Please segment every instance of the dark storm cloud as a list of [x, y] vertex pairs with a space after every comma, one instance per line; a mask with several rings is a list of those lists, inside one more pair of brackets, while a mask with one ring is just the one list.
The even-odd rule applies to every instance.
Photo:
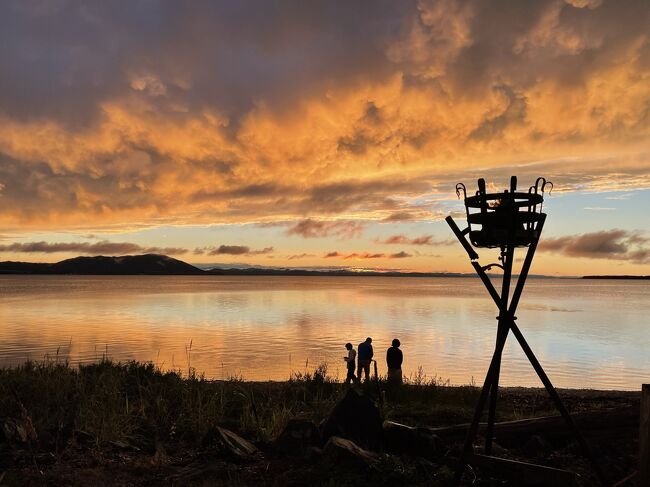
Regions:
[[598, 8], [577, 8], [566, 2], [499, 0], [470, 2], [473, 14], [468, 27], [472, 34], [472, 42], [467, 44], [449, 65], [449, 74], [454, 80], [457, 87], [470, 91], [491, 89], [491, 81], [498, 79], [498, 74], [524, 88], [536, 82], [541, 78], [554, 81], [563, 85], [584, 83], [591, 75], [606, 66], [643, 32], [647, 32], [650, 13], [644, 0], [621, 2], [613, 1], [593, 2]]
[[273, 197], [281, 197], [293, 194], [297, 190], [289, 186], [285, 186], [273, 183], [259, 183], [257, 184], [249, 184], [242, 186], [229, 188], [224, 190], [206, 191], [201, 191], [192, 195], [192, 201], [199, 202], [236, 198], [259, 199], [267, 199]]
[[381, 220], [384, 222], [397, 222], [413, 220], [415, 217], [415, 215], [411, 213], [403, 211], [397, 211], [399, 212], [394, 212], [389, 215]]
[[337, 213], [361, 205], [372, 208], [383, 209], [389, 209], [398, 205], [390, 198], [396, 195], [423, 192], [429, 191], [430, 187], [426, 182], [418, 180], [405, 180], [394, 179], [392, 180], [371, 180], [367, 181], [351, 180], [315, 186], [309, 190], [307, 197], [301, 201], [301, 206], [308, 208], [312, 211]]
[[389, 254], [388, 258], [406, 258], [411, 257], [411, 254], [408, 253], [404, 251], [400, 251], [400, 252]]
[[377, 243], [390, 244], [399, 244], [422, 245], [435, 245], [439, 242], [434, 241], [432, 235], [424, 235], [420, 237], [410, 238], [404, 235], [394, 235], [382, 240], [378, 240]]
[[286, 233], [289, 235], [299, 235], [305, 238], [321, 238], [331, 236], [335, 236], [342, 239], [356, 237], [360, 236], [364, 228], [363, 222], [340, 220], [342, 221], [318, 221], [311, 219], [306, 219], [297, 222], [287, 229]]
[[153, 171], [149, 171], [143, 164], [139, 164], [139, 170], [129, 173], [122, 171], [115, 173], [106, 169], [112, 164], [108, 161], [101, 171], [90, 171], [61, 168], [56, 169], [46, 162], [37, 162], [25, 164], [0, 152], [0, 193], [3, 205], [8, 214], [15, 215], [19, 221], [25, 223], [34, 220], [81, 212], [91, 219], [96, 216], [124, 210], [136, 209], [156, 205], [160, 211], [167, 209], [168, 203], [161, 201], [154, 202], [146, 189], [159, 177]]
[[638, 232], [633, 232], [625, 230], [616, 229], [611, 230], [545, 239], [538, 245], [541, 251], [561, 253], [571, 257], [583, 257], [587, 258], [623, 260], [640, 263], [650, 262], [650, 252], [649, 239]]
[[288, 256], [288, 260], [294, 260], [306, 258], [311, 258], [318, 257], [314, 254], [302, 253], [300, 254], [296, 254]]
[[196, 249], [202, 253], [207, 253], [207, 255], [255, 255], [268, 254], [274, 251], [273, 247], [268, 247], [258, 250], [252, 250], [250, 247], [241, 245], [221, 245], [215, 248], [211, 247], [207, 247], [203, 249]]
[[139, 253], [171, 254], [174, 255], [187, 253], [188, 249], [173, 247], [148, 247], [126, 242], [118, 242], [102, 241], [93, 243], [83, 242], [65, 242], [53, 243], [42, 241], [38, 242], [15, 243], [0, 245], [0, 252], [31, 253], [74, 253], [90, 255], [98, 255], [102, 254], [115, 255]]
[[[225, 190], [203, 191], [193, 194], [192, 199], [198, 202], [218, 202], [225, 199], [244, 200], [243, 211], [247, 208], [254, 209], [264, 207], [267, 213], [287, 211], [299, 211], [303, 213], [336, 213], [360, 207], [367, 209], [391, 209], [397, 206], [392, 196], [424, 193], [430, 189], [428, 182], [419, 180], [397, 179], [365, 180], [349, 179], [333, 183], [317, 184], [311, 187], [305, 187], [265, 183], [236, 187]], [[343, 235], [361, 232], [361, 224], [353, 222], [333, 224], [306, 219], [303, 223], [298, 222], [292, 229], [291, 233], [305, 236], [324, 232], [336, 235]], [[261, 206], [256, 206], [258, 201]]]
[[[642, 0], [621, 2], [607, 1], [593, 9], [542, 0], [465, 1], [441, 3], [416, 1], [302, 2], [195, 2], [190, 5], [169, 1], [118, 1], [4, 2], [0, 19], [0, 66], [5, 75], [0, 78], [0, 105], [5, 113], [16, 118], [54, 118], [72, 123], [85, 123], [101, 114], [101, 101], [127, 95], [181, 102], [193, 109], [217, 105], [236, 119], [261, 99], [273, 104], [289, 104], [311, 93], [321, 92], [328, 83], [383, 78], [399, 70], [410, 76], [426, 76], [426, 68], [446, 57], [448, 74], [456, 86], [470, 93], [475, 89], [490, 90], [499, 85], [494, 81], [504, 73], [516, 83], [525, 87], [541, 76], [563, 82], [579, 83], [614, 57], [630, 40], [648, 31], [647, 3]], [[365, 118], [370, 122], [381, 122], [380, 109], [370, 101]], [[402, 43], [404, 52], [388, 63], [386, 53], [394, 45]], [[545, 27], [540, 21], [553, 7], [558, 11]], [[418, 50], [409, 42], [408, 29], [419, 36]], [[467, 41], [458, 40], [460, 28], [467, 28]], [[523, 62], [527, 69], [512, 69]]]
[[[384, 75], [388, 69], [383, 51], [385, 43], [399, 32], [406, 15], [414, 10], [414, 2], [364, 1], [344, 3], [322, 1], [308, 2], [194, 2], [190, 5], [171, 1], [156, 2], [121, 0], [110, 2], [73, 0], [48, 2], [6, 2], [0, 16], [0, 66], [5, 74], [0, 79], [0, 105], [5, 113], [18, 118], [54, 117], [72, 124], [83, 124], [99, 115], [102, 101], [117, 96], [130, 95], [179, 101], [195, 108], [216, 104], [236, 118], [261, 99], [274, 103], [284, 103], [329, 82], [369, 75]], [[151, 72], [156, 78], [146, 79]]]
[[424, 246], [422, 245], [432, 246], [449, 245], [454, 243], [451, 239], [436, 240], [433, 235], [425, 235], [418, 237], [409, 237], [399, 234], [390, 236], [382, 240], [378, 239], [377, 238], [376, 243], [394, 245], [394, 244], [405, 245], [403, 244], [409, 245]]

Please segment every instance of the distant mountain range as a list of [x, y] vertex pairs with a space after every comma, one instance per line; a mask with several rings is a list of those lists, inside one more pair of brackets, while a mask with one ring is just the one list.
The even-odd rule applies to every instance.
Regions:
[[154, 254], [147, 254], [143, 255], [79, 257], [69, 259], [53, 263], [0, 262], [0, 274], [70, 274], [93, 275], [187, 275], [204, 274], [204, 271], [184, 262], [167, 256]]
[[[475, 273], [419, 272], [379, 271], [358, 271], [343, 269], [312, 269], [265, 267], [224, 268], [216, 265], [212, 268], [200, 268], [168, 256], [155, 254], [145, 254], [143, 255], [78, 257], [54, 263], [36, 263], [5, 261], [0, 263], [0, 274], [39, 274], [62, 275], [203, 275], [294, 276], [372, 276], [395, 277], [476, 277]], [[631, 279], [635, 276], [588, 276], [584, 278], [614, 278]], [[548, 276], [530, 274], [530, 278], [544, 278]]]
[[67, 274], [80, 275], [252, 275], [265, 275], [318, 276], [322, 275], [341, 276], [390, 276], [413, 277], [463, 277], [465, 274], [447, 273], [394, 272], [367, 271], [291, 269], [250, 267], [246, 268], [215, 268], [204, 270], [179, 260], [164, 255], [150, 254], [143, 255], [79, 257], [68, 259], [55, 263], [35, 263], [6, 261], [0, 263], [0, 274], [54, 274], [63, 275]]

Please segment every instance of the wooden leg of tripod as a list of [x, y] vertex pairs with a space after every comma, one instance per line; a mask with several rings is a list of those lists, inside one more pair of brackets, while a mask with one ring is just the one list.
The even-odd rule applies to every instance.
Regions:
[[457, 469], [455, 475], [454, 485], [458, 486], [460, 484], [468, 456], [472, 453], [473, 447], [473, 442], [476, 437], [481, 417], [489, 394], [495, 379], [498, 385], [498, 375], [500, 368], [500, 362], [507, 335], [507, 328], [505, 333], [499, 335], [494, 352], [476, 407], [474, 415], [467, 434]]
[[550, 396], [554, 402], [556, 407], [565, 420], [569, 428], [575, 436], [582, 449], [584, 454], [590, 462], [599, 479], [603, 485], [608, 485], [604, 473], [595, 459], [586, 441], [575, 424], [554, 387], [515, 322], [513, 320], [509, 325], [513, 333], [537, 374], [541, 380]]
[[495, 365], [495, 370], [493, 373], [493, 379], [491, 385], [490, 399], [488, 413], [488, 421], [485, 440], [485, 452], [487, 455], [491, 455], [496, 408], [498, 393], [500, 371], [500, 367], [502, 356], [502, 350], [507, 338], [509, 327], [507, 323], [500, 323], [497, 335], [497, 343], [502, 342], [501, 350], [496, 357], [496, 349], [495, 353], [496, 360]]

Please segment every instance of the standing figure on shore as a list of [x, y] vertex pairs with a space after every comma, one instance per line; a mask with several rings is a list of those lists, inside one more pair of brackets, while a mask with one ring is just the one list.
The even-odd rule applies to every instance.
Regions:
[[396, 337], [392, 342], [392, 346], [387, 350], [386, 359], [388, 370], [388, 382], [394, 385], [398, 385], [402, 384], [402, 370], [401, 368], [403, 360], [403, 354], [399, 347], [401, 343]]
[[345, 382], [346, 385], [350, 384], [350, 382], [359, 382], [355, 375], [356, 363], [356, 356], [357, 354], [353, 347], [351, 343], [346, 343], [345, 347], [348, 351], [348, 355], [344, 359], [347, 364], [347, 374]]
[[370, 364], [372, 360], [373, 356], [373, 348], [371, 344], [373, 338], [369, 337], [366, 340], [358, 345], [358, 364], [357, 377], [360, 382], [361, 380], [361, 374], [363, 370], [365, 373], [365, 380], [369, 382], [370, 374]]

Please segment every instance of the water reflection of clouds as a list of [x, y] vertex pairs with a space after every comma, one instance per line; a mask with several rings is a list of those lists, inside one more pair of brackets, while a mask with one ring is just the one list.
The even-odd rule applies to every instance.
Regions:
[[[59, 277], [60, 283], [44, 277], [45, 292], [40, 292], [38, 279], [0, 298], [0, 363], [9, 364], [55, 354], [57, 347], [68, 347], [71, 362], [98, 360], [106, 351], [115, 360], [144, 359], [184, 370], [188, 369], [186, 347], [192, 340], [191, 365], [209, 377], [221, 378], [241, 374], [248, 379], [286, 379], [292, 369], [303, 371], [306, 360], [312, 367], [323, 360], [329, 363], [331, 372], [341, 374], [344, 342], [351, 341], [355, 346], [367, 336], [372, 336], [381, 372], [385, 372], [384, 354], [394, 336], [401, 339], [405, 355], [404, 372], [414, 374], [420, 365], [428, 376], [438, 375], [455, 383], [468, 383], [472, 377], [481, 382], [495, 342], [496, 310], [482, 288], [480, 299], [472, 293], [464, 297], [462, 283], [470, 279], [422, 279], [340, 278], [293, 280], [289, 278], [256, 279], [227, 277], [206, 279], [174, 278], [169, 282], [159, 278], [93, 278]], [[650, 339], [645, 331], [650, 286], [633, 288], [628, 294], [620, 288], [608, 293], [600, 284], [592, 295], [593, 288], [579, 281], [531, 280], [533, 284], [522, 301], [518, 323], [553, 380], [560, 386], [578, 386], [630, 388], [650, 373], [650, 360], [647, 356]], [[537, 378], [511, 336], [504, 352], [504, 384], [537, 385]], [[76, 289], [80, 292], [66, 295], [64, 289]]]
[[518, 310], [542, 311], [545, 312], [564, 312], [568, 313], [575, 312], [580, 312], [584, 310], [577, 308], [569, 308], [556, 306], [537, 303], [523, 303], [518, 306]]

